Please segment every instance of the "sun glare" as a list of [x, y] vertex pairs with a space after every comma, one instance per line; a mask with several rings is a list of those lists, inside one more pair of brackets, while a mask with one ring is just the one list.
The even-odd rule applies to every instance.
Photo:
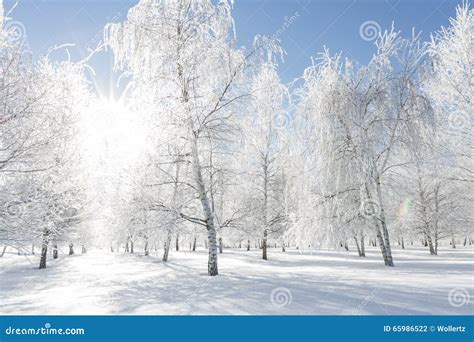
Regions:
[[138, 115], [129, 108], [125, 103], [111, 99], [105, 98], [99, 98], [89, 107], [84, 116], [84, 133], [83, 145], [89, 157], [100, 163], [107, 162], [117, 163], [122, 167], [135, 163], [146, 146], [146, 131]]

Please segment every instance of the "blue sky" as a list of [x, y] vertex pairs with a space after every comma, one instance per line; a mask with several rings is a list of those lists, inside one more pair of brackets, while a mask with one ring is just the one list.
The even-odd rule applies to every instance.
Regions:
[[[275, 35], [277, 31], [287, 54], [280, 68], [280, 74], [283, 81], [287, 82], [301, 75], [303, 71], [311, 62], [311, 56], [316, 56], [326, 46], [333, 52], [343, 51], [348, 56], [361, 63], [367, 62], [374, 52], [373, 42], [362, 39], [359, 32], [362, 24], [368, 21], [376, 22], [382, 29], [389, 28], [394, 21], [396, 29], [407, 35], [411, 34], [412, 27], [422, 31], [422, 36], [427, 40], [430, 33], [448, 24], [450, 16], [454, 16], [456, 6], [461, 1], [449, 0], [254, 0], [235, 0], [234, 15], [239, 45], [250, 45], [256, 34]], [[86, 54], [87, 47], [95, 46], [101, 37], [101, 31], [106, 22], [123, 20], [129, 8], [139, 0], [20, 0], [16, 9], [12, 12], [11, 17], [24, 25], [29, 46], [36, 56], [47, 50], [50, 46], [66, 43], [75, 43], [76, 47], [71, 50], [73, 57], [78, 59]], [[94, 58], [92, 63], [98, 75], [99, 83], [103, 82], [110, 77], [110, 55], [103, 54]], [[6, 10], [16, 1], [11, 0], [4, 0]], [[290, 23], [285, 28], [285, 22]]]

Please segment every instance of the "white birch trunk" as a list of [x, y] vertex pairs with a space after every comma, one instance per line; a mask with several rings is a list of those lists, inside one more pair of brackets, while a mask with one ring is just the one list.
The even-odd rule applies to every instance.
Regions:
[[202, 206], [208, 233], [209, 254], [208, 261], [208, 276], [214, 276], [218, 275], [218, 266], [216, 233], [216, 229], [214, 221], [214, 214], [212, 211], [210, 203], [204, 183], [201, 166], [198, 153], [197, 137], [193, 137], [192, 153], [194, 178], [198, 189], [199, 198]]

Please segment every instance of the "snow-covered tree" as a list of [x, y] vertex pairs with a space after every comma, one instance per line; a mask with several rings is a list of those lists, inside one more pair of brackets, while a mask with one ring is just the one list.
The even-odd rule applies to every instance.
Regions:
[[288, 127], [288, 113], [285, 106], [288, 106], [290, 99], [288, 90], [280, 82], [275, 65], [270, 62], [262, 64], [253, 81], [251, 92], [252, 96], [251, 103], [248, 109], [250, 113], [246, 119], [243, 129], [244, 135], [244, 144], [242, 152], [248, 160], [244, 164], [249, 192], [248, 199], [253, 208], [250, 213], [258, 230], [258, 235], [262, 241], [262, 258], [267, 261], [267, 242], [269, 238], [277, 236], [282, 233], [282, 227], [286, 219], [286, 215], [284, 203], [284, 192], [285, 182], [283, 170], [283, 151], [285, 147], [285, 131]]
[[108, 25], [105, 31], [105, 40], [114, 52], [117, 68], [123, 69], [133, 77], [133, 84], [141, 95], [146, 94], [147, 100], [153, 104], [155, 122], [161, 121], [161, 133], [166, 132], [165, 139], [173, 145], [171, 161], [177, 164], [181, 162], [190, 164], [188, 179], [179, 180], [189, 187], [188, 195], [197, 197], [202, 207], [202, 217], [184, 217], [207, 228], [209, 251], [208, 272], [210, 276], [218, 275], [217, 258], [217, 235], [218, 225], [211, 198], [212, 176], [215, 170], [210, 160], [226, 150], [233, 137], [235, 126], [234, 120], [238, 107], [246, 93], [242, 85], [242, 78], [249, 59], [243, 51], [233, 47], [231, 4], [225, 0], [215, 4], [211, 1], [170, 0], [166, 1], [142, 0], [129, 11], [127, 20], [122, 23]]
[[[82, 110], [86, 107], [89, 95], [83, 73], [83, 64], [70, 62], [49, 62], [49, 53], [37, 62], [31, 61], [31, 55], [9, 26], [2, 25], [1, 35], [0, 70], [0, 91], [2, 100], [0, 126], [1, 131], [0, 144], [0, 169], [3, 181], [1, 185], [3, 208], [2, 215], [2, 240], [6, 240], [8, 244], [21, 248], [27, 243], [42, 243], [42, 255], [40, 268], [46, 267], [46, 253], [49, 242], [59, 236], [63, 236], [78, 218], [79, 211], [85, 204], [81, 183], [80, 159], [78, 154], [77, 125]], [[2, 23], [9, 20], [2, 15]]]

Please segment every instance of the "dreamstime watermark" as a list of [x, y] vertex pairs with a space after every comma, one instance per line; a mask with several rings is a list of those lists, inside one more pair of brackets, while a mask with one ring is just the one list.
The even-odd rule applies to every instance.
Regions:
[[25, 213], [26, 208], [23, 202], [18, 200], [11, 200], [3, 203], [0, 207], [0, 218], [3, 224], [5, 224], [11, 227], [16, 227], [22, 224]]
[[304, 8], [310, 4], [311, 2], [311, 0], [296, 0], [296, 3], [300, 6]]
[[18, 328], [10, 326], [5, 329], [5, 334], [8, 335], [85, 335], [85, 328], [53, 328], [50, 323], [44, 323], [44, 327], [34, 328]]
[[272, 118], [274, 128], [279, 129], [287, 129], [290, 125], [292, 118], [290, 114], [286, 112], [282, 113], [278, 113], [273, 116], [273, 120]]
[[470, 126], [471, 122], [469, 115], [463, 112], [454, 112], [449, 115], [448, 120], [449, 127], [454, 130], [462, 130], [466, 129]]
[[96, 280], [98, 281], [93, 282], [91, 287], [92, 291], [91, 290], [90, 296], [92, 300], [93, 305], [100, 308], [107, 308], [111, 307], [116, 303], [118, 299], [116, 295], [116, 291], [127, 286], [130, 286], [131, 283], [124, 283], [120, 282], [112, 284], [110, 284], [101, 280]]
[[22, 294], [21, 295], [25, 294], [30, 293], [33, 287], [31, 282], [29, 281], [24, 281], [26, 282], [21, 282], [14, 288], [15, 294], [16, 295]]
[[200, 299], [205, 298], [206, 289], [207, 291], [211, 289], [210, 286], [212, 280], [213, 282], [213, 277], [203, 277], [199, 280], [203, 280], [195, 285], [191, 285], [193, 290], [189, 292], [192, 293], [184, 298], [183, 306], [190, 306]]
[[378, 216], [381, 210], [380, 204], [376, 201], [371, 199], [366, 199], [362, 201], [360, 208], [360, 214], [365, 217], [368, 218], [373, 218]]
[[[104, 30], [102, 29], [95, 34], [86, 45], [87, 50], [88, 49], [94, 48], [102, 41], [104, 34]], [[106, 21], [109, 23], [115, 24], [115, 23], [119, 22], [122, 17], [122, 12], [118, 11], [115, 15], [106, 17]]]
[[9, 216], [7, 217], [14, 218], [19, 218], [23, 216], [24, 210], [23, 202], [15, 200], [12, 201], [6, 202], [4, 206], [4, 213]]
[[354, 308], [352, 312], [353, 315], [359, 315], [362, 310], [365, 307], [370, 303], [374, 301], [374, 299], [379, 292], [380, 290], [380, 284], [376, 284], [376, 285], [372, 291], [371, 290], [370, 294], [365, 297], [364, 298], [361, 303]]
[[297, 10], [294, 14], [289, 17], [285, 15], [283, 23], [272, 36], [273, 39], [277, 39], [281, 36], [297, 21], [300, 16], [299, 12]]
[[280, 307], [284, 307], [290, 305], [292, 301], [292, 295], [291, 291], [287, 288], [283, 287], [280, 287], [273, 289], [270, 295], [270, 302], [271, 302], [273, 306]]
[[361, 24], [359, 28], [359, 34], [362, 39], [366, 41], [374, 41], [378, 36], [381, 30], [381, 28], [379, 24], [375, 21], [369, 20], [371, 21], [366, 21]]
[[196, 192], [195, 195], [195, 200], [194, 200], [186, 205], [184, 207], [185, 210], [187, 215], [191, 217], [198, 217], [202, 216], [203, 209], [202, 204], [200, 200], [200, 194]]
[[4, 28], [7, 33], [7, 39], [12, 43], [21, 45], [25, 42], [26, 38], [26, 31], [25, 27], [21, 22], [17, 21], [7, 21], [4, 27]]
[[450, 290], [448, 296], [448, 301], [451, 306], [459, 308], [470, 303], [470, 295], [467, 289], [458, 287], [457, 287]]
[[110, 291], [105, 293], [101, 291], [96, 291], [96, 292], [92, 294], [93, 304], [98, 307], [103, 308], [112, 307], [116, 301], [117, 299], [114, 293], [115, 292]]

